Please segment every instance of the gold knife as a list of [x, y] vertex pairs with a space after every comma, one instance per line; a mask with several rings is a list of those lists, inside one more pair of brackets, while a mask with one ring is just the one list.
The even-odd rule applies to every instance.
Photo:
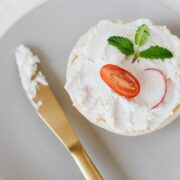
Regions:
[[[34, 103], [42, 102], [42, 103], [39, 108], [36, 109], [36, 110], [38, 114], [46, 125], [48, 126], [57, 138], [61, 141], [72, 156], [79, 167], [86, 180], [100, 180], [104, 179], [102, 177], [89, 157], [81, 144], [72, 127], [61, 107], [57, 100], [53, 94], [49, 86], [50, 85], [44, 85], [40, 83], [38, 83], [38, 87], [37, 89], [36, 96], [33, 100]], [[34, 79], [40, 71], [37, 68], [37, 72], [31, 77]]]

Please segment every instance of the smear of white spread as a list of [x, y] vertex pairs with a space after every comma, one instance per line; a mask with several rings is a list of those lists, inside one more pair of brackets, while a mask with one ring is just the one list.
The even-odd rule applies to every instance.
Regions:
[[[97, 124], [116, 132], [120, 132], [144, 131], [150, 129], [156, 129], [173, 113], [173, 109], [180, 103], [180, 41], [176, 36], [172, 35], [168, 29], [164, 26], [160, 26], [154, 25], [149, 19], [139, 19], [132, 22], [114, 21], [106, 20], [100, 21], [97, 25], [93, 27], [84, 35], [80, 39], [71, 53], [67, 70], [67, 77], [65, 87], [77, 109], [90, 120]], [[139, 81], [143, 88], [149, 82], [143, 73], [145, 68], [158, 68], [168, 77], [168, 90], [167, 95], [163, 103], [158, 108], [151, 110], [146, 102], [148, 100], [157, 101], [157, 94], [155, 91], [154, 95], [150, 92], [148, 93], [141, 88], [140, 94], [135, 98], [128, 100], [112, 91], [102, 80], [100, 77], [100, 68], [104, 65], [108, 63], [123, 67], [132, 73]], [[167, 48], [173, 53], [174, 57], [163, 62], [159, 60], [153, 60], [141, 59], [140, 63], [131, 64], [132, 56], [127, 58], [115, 48], [109, 45], [107, 41], [109, 37], [114, 35], [127, 37], [133, 41], [136, 30], [141, 24], [147, 24], [150, 30], [150, 36], [147, 42], [140, 50], [146, 49], [152, 45], [159, 45]], [[155, 77], [153, 87], [160, 88], [159, 82]]]
[[[37, 102], [37, 103], [33, 100], [36, 96], [38, 85], [39, 83], [46, 86], [48, 83], [45, 78], [45, 77], [40, 70], [38, 73], [38, 65], [40, 62], [40, 60], [38, 56], [34, 55], [28, 47], [24, 45], [20, 45], [17, 49], [15, 53], [16, 62], [18, 67], [20, 77], [22, 84], [23, 87], [29, 99], [32, 103], [35, 108], [38, 109], [42, 106], [43, 102], [41, 101]], [[34, 76], [36, 77], [33, 77]]]

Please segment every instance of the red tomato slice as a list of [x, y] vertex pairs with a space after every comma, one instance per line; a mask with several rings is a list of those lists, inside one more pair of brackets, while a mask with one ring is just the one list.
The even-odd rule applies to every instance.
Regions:
[[131, 73], [126, 70], [115, 65], [109, 64], [107, 64], [103, 66], [100, 71], [100, 75], [103, 81], [111, 88], [117, 93], [122, 96], [124, 96], [127, 98], [132, 98], [138, 95], [140, 90], [140, 85], [138, 81]]

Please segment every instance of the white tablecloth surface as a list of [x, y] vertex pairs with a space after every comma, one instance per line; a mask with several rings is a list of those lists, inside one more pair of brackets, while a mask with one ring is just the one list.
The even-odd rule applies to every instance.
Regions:
[[21, 17], [29, 11], [34, 8], [46, 1], [48, 0], [0, 0], [0, 38], [6, 32], [8, 28], [12, 25]]

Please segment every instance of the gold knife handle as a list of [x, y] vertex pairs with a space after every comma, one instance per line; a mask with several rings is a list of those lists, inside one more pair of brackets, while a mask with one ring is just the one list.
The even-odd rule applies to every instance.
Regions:
[[35, 99], [33, 100], [36, 102], [42, 101], [43, 102], [43, 106], [42, 106], [38, 109], [38, 113], [42, 119], [46, 124], [52, 131], [56, 136], [64, 145], [70, 152], [83, 174], [87, 180], [101, 180], [103, 179], [96, 168], [95, 167], [93, 163], [88, 156], [77, 137], [72, 128], [66, 116], [58, 102], [54, 96], [49, 86], [38, 85], [38, 92]]
[[71, 154], [75, 160], [80, 169], [86, 180], [103, 180], [102, 176], [100, 174], [91, 160], [85, 150], [80, 143], [81, 142], [77, 142], [77, 143], [70, 147], [69, 149]]

